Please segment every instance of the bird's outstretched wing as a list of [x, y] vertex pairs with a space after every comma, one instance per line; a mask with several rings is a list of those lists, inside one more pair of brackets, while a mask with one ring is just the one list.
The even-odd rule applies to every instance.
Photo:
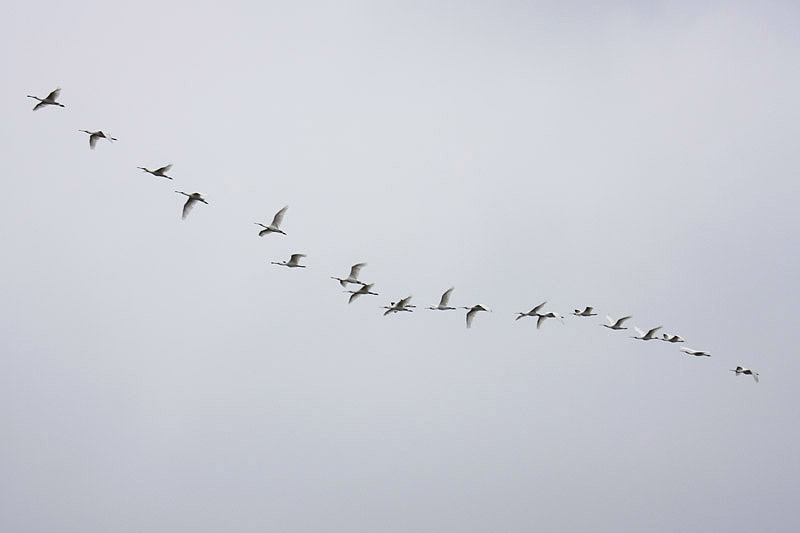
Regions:
[[547, 317], [548, 319], [547, 315], [539, 315], [537, 319], [537, 328], [538, 330]]
[[471, 328], [472, 322], [477, 311], [477, 310], [473, 308], [468, 311], [466, 315], [466, 326], [467, 328]]
[[349, 298], [348, 303], [349, 304], [351, 303], [362, 294], [360, 291], [354, 291]]
[[538, 313], [547, 303], [547, 301], [545, 301], [540, 304], [536, 306], [531, 310], [529, 314], [538, 314]]
[[[633, 317], [631, 316], [626, 316], [617, 320], [613, 325], [615, 327], [620, 327], [623, 323]], [[609, 316], [609, 320], [611, 320], [610, 318]]]
[[455, 287], [451, 287], [442, 294], [439, 305], [440, 307], [444, 307], [448, 305], [451, 293], [453, 292], [454, 288]]
[[356, 264], [352, 265], [348, 278], [353, 279], [358, 279], [359, 274], [361, 269], [368, 264], [364, 262]]
[[288, 208], [288, 205], [280, 209], [274, 216], [271, 225], [276, 228], [279, 228], [280, 224], [281, 224], [284, 217], [284, 215]]
[[98, 136], [94, 134], [90, 134], [89, 140], [90, 148], [93, 149], [94, 149], [98, 138]]
[[41, 108], [46, 106], [47, 104], [43, 102], [38, 102], [34, 107], [32, 110], [35, 111]]
[[48, 95], [45, 99], [45, 100], [54, 101], [59, 97], [61, 89], [57, 88], [50, 93]]
[[170, 171], [173, 165], [172, 164], [168, 164], [168, 165], [162, 167], [155, 170], [154, 173], [160, 173], [162, 174]]
[[299, 260], [307, 256], [305, 254], [301, 254], [297, 253], [299, 254], [292, 254], [290, 258], [289, 263], [294, 264], [299, 264]]
[[191, 211], [197, 201], [196, 199], [189, 197], [191, 198], [188, 198], [184, 205], [182, 212], [182, 219], [186, 219], [188, 215]]

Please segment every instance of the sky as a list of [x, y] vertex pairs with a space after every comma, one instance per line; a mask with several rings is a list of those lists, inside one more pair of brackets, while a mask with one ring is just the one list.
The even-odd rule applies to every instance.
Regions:
[[[20, 532], [155, 531], [793, 531], [800, 471], [795, 327], [799, 264], [796, 141], [800, 136], [800, 46], [793, 3], [693, 2], [196, 2], [112, 4], [93, 1], [13, 3], [0, 16], [1, 105], [0, 286], [0, 530]], [[633, 332], [600, 328], [606, 314], [686, 338], [684, 345], [630, 339]], [[351, 304], [336, 281], [356, 262], [379, 296], [364, 296]], [[453, 306], [489, 306], [467, 330], [463, 311], [428, 311], [451, 285]], [[513, 319], [542, 301], [567, 317], [536, 328], [533, 319]], [[258, 226], [286, 204], [285, 235], [258, 236]], [[179, 191], [201, 192], [210, 205], [197, 205], [185, 221]], [[382, 307], [410, 294], [417, 310], [384, 317]], [[81, 129], [102, 130], [120, 140], [91, 149]], [[30, 109], [57, 86], [64, 108]], [[293, 253], [306, 253], [305, 270], [277, 267]], [[171, 163], [173, 182], [141, 172]], [[759, 371], [760, 382], [728, 371], [739, 365]], [[711, 358], [685, 356], [677, 346], [708, 350]], [[594, 305], [599, 317], [573, 317], [571, 311]]]

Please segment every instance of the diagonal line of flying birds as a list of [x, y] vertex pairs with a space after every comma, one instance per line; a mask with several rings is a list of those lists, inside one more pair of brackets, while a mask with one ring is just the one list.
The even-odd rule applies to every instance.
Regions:
[[[342, 291], [349, 294], [348, 305], [352, 303], [361, 296], [378, 294], [372, 290], [375, 284], [366, 282], [359, 279], [361, 271], [368, 263], [360, 262], [351, 266], [349, 273], [345, 278], [330, 276], [347, 290]], [[428, 310], [449, 311], [461, 309], [467, 311], [465, 317], [466, 328], [471, 328], [477, 314], [481, 312], [491, 312], [491, 309], [481, 304], [454, 307], [450, 305], [450, 299], [455, 287], [450, 287], [441, 296], [438, 304], [427, 307]], [[536, 328], [540, 329], [548, 319], [555, 319], [564, 324], [564, 316], [554, 311], [542, 312], [548, 301], [544, 301], [526, 312], [517, 312], [515, 321], [527, 317], [536, 318]], [[646, 331], [634, 326], [637, 335], [630, 338], [644, 341], [657, 340], [673, 344], [686, 342], [680, 335], [662, 333], [661, 338], [656, 334], [663, 326], [654, 327]], [[270, 224], [254, 223], [262, 228], [258, 233], [259, 238], [274, 232], [287, 235], [281, 226], [289, 206], [287, 205], [276, 212]], [[43, 98], [32, 95], [25, 95], [39, 102], [33, 107], [33, 112], [46, 107], [66, 107], [58, 101], [62, 89], [56, 88]], [[410, 295], [382, 307], [384, 316], [405, 312], [412, 312], [417, 307], [411, 303]], [[175, 192], [187, 197], [181, 211], [181, 218], [185, 220], [193, 208], [197, 203], [210, 204], [199, 192], [188, 193], [176, 190]], [[293, 253], [287, 261], [271, 261], [271, 264], [292, 268], [307, 268], [301, 261], [307, 255], [300, 253]], [[118, 140], [102, 131], [77, 130], [89, 135], [89, 144], [91, 149], [95, 149], [98, 139], [104, 139], [113, 142]], [[629, 315], [615, 320], [606, 314], [607, 324], [598, 324], [610, 330], [628, 330], [623, 324], [633, 316]], [[173, 165], [171, 163], [152, 170], [142, 166], [137, 168], [156, 177], [173, 180], [167, 173], [171, 171]], [[759, 372], [738, 365], [735, 369], [729, 369], [737, 375], [751, 375], [755, 382], [759, 383]], [[587, 306], [583, 309], [576, 309], [571, 314], [581, 318], [598, 316], [593, 306]], [[708, 351], [680, 347], [680, 351], [690, 356], [699, 357], [712, 357]], [[349, 285], [359, 285], [358, 290], [346, 289]]]

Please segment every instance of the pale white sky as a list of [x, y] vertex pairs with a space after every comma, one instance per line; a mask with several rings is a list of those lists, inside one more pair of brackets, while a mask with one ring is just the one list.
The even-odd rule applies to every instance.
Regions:
[[[437, 2], [179, 3], [145, 2], [124, 6], [92, 1], [78, 4], [17, 3], [0, 17], [2, 192], [0, 196], [0, 355], [0, 530], [20, 532], [155, 531], [792, 531], [800, 470], [795, 348], [798, 240], [796, 139], [800, 138], [798, 8], [789, 3], [613, 3]], [[664, 341], [640, 342], [598, 326], [606, 313], [686, 337], [686, 346], [711, 351], [711, 359], [688, 357]], [[537, 331], [533, 319], [513, 320], [545, 298], [554, 312], [594, 305], [601, 316], [550, 321]], [[380, 296], [364, 296], [351, 305], [334, 280], [358, 261]], [[444, 313], [426, 311], [453, 284], [452, 304], [491, 306], [466, 330], [463, 310]], [[209, 200], [182, 222], [176, 189], [201, 192]], [[285, 235], [257, 236], [258, 227], [286, 203]], [[45, 95], [59, 85], [64, 107], [32, 111], [28, 94]], [[412, 293], [418, 311], [383, 317], [381, 306]], [[90, 149], [81, 129], [101, 129], [120, 140]], [[270, 266], [296, 252], [308, 254], [306, 270]], [[137, 171], [173, 163], [174, 183]], [[727, 370], [741, 364], [761, 372], [761, 383]]]

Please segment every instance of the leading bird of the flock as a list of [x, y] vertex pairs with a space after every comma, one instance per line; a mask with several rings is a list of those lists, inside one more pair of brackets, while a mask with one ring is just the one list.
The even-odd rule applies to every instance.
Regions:
[[751, 375], [754, 379], [757, 384], [759, 381], [759, 374], [753, 370], [745, 368], [738, 365], [736, 369], [729, 369], [734, 372], [737, 376], [741, 374]]
[[463, 309], [467, 309], [468, 311], [466, 314], [466, 327], [471, 329], [472, 322], [474, 319], [475, 314], [481, 311], [485, 311], [490, 312], [491, 310], [479, 304], [469, 307], [462, 307]]
[[408, 296], [396, 302], [391, 302], [389, 306], [384, 306], [384, 309], [388, 310], [384, 312], [384, 316], [402, 311], [411, 312], [414, 306], [410, 305], [410, 301], [413, 296]]
[[518, 320], [524, 317], [528, 317], [539, 316], [539, 312], [543, 306], [547, 304], [547, 301], [545, 301], [540, 304], [536, 306], [528, 312], [517, 312], [518, 316], [514, 320]]
[[183, 195], [188, 197], [188, 198], [184, 205], [182, 212], [182, 219], [186, 219], [189, 213], [197, 202], [201, 202], [208, 205], [208, 202], [204, 199], [202, 197], [200, 193], [196, 192], [189, 194], [182, 191], [176, 191], [175, 192]]
[[637, 327], [634, 327], [638, 334], [638, 336], [632, 336], [632, 338], [646, 341], [658, 338], [653, 336], [658, 330], [662, 328], [662, 326], [658, 326], [647, 331], [646, 333]]
[[99, 138], [103, 138], [107, 139], [112, 142], [119, 140], [112, 137], [99, 130], [94, 132], [86, 130], [79, 130], [77, 131], [86, 133], [90, 135], [89, 140], [90, 148], [94, 149], [97, 141]]
[[173, 178], [165, 174], [169, 172], [173, 165], [169, 164], [154, 170], [150, 170], [144, 167], [136, 167], [157, 177], [161, 177], [172, 180]]
[[297, 253], [292, 255], [288, 261], [278, 262], [271, 262], [271, 264], [293, 268], [306, 268], [306, 265], [299, 264], [299, 259], [306, 257], [306, 255]]
[[619, 319], [615, 322], [609, 315], [606, 315], [607, 321], [608, 319], [609, 324], [601, 324], [601, 325], [610, 329], [617, 330], [624, 330], [629, 328], [621, 326], [626, 321], [633, 317], [631, 316], [626, 316]]
[[579, 309], [575, 309], [573, 313], [572, 314], [576, 316], [581, 316], [586, 317], [595, 316], [598, 314], [593, 312], [594, 307], [588, 306], [582, 311]]
[[272, 221], [270, 225], [266, 225], [256, 222], [255, 224], [264, 228], [258, 233], [259, 237], [263, 236], [270, 233], [280, 233], [286, 235], [284, 231], [280, 229], [280, 225], [282, 222], [284, 215], [288, 208], [288, 205], [280, 209], [274, 216]]
[[362, 295], [378, 295], [378, 293], [370, 292], [375, 283], [370, 283], [372, 284], [367, 284], [363, 285], [357, 290], [347, 290], [343, 292], [351, 293], [351, 296], [349, 297], [348, 304], [352, 303], [357, 298]]
[[352, 265], [349, 274], [346, 278], [332, 277], [330, 278], [333, 279], [338, 280], [341, 286], [345, 287], [349, 284], [356, 284], [365, 285], [365, 283], [357, 279], [362, 268], [368, 264], [364, 262]]
[[701, 350], [694, 350], [686, 347], [682, 347], [679, 349], [683, 352], [693, 356], [700, 356], [711, 357], [711, 354], [705, 351]]
[[672, 343], [681, 343], [686, 341], [683, 338], [678, 335], [669, 335], [665, 333], [664, 333], [661, 340], [664, 341]]
[[57, 88], [50, 93], [44, 98], [40, 98], [36, 96], [32, 95], [27, 95], [27, 97], [32, 98], [39, 101], [32, 110], [35, 111], [45, 106], [53, 105], [61, 107], [65, 107], [64, 105], [56, 101], [59, 96], [61, 89]]
[[455, 310], [455, 307], [449, 306], [449, 300], [452, 293], [455, 287], [451, 287], [442, 294], [439, 304], [436, 306], [431, 306], [427, 308], [430, 310]]

